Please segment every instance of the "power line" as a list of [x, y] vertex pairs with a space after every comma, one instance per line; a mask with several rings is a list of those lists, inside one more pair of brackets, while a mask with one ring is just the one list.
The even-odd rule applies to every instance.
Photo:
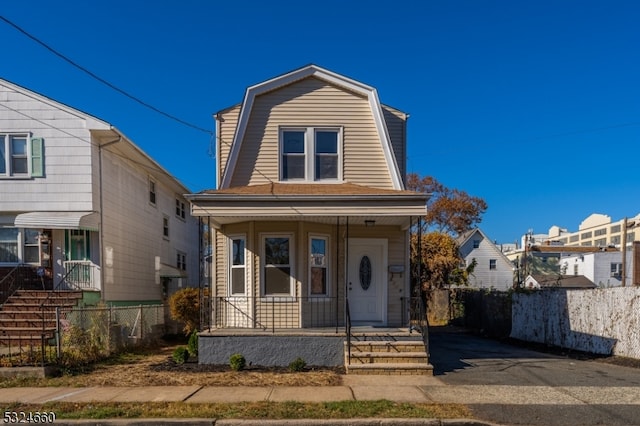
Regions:
[[181, 119], [171, 114], [165, 112], [142, 100], [132, 95], [120, 88], [100, 77], [86, 68], [80, 65], [48, 45], [0, 14], [0, 19], [14, 28], [52, 53], [78, 69], [112, 89], [134, 101], [149, 109], [181, 124], [208, 134], [214, 134], [211, 130], [205, 129]]

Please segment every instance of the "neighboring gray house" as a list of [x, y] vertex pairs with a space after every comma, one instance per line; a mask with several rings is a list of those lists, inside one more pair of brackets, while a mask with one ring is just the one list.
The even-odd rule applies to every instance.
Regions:
[[191, 192], [111, 124], [0, 78], [0, 304], [13, 292], [18, 274], [29, 285], [37, 284], [40, 289], [77, 289], [92, 293], [93, 298], [112, 304], [160, 303], [167, 291], [181, 286], [197, 285], [199, 281], [198, 220], [191, 216], [185, 194]]
[[469, 278], [469, 286], [477, 288], [485, 288], [503, 291], [513, 287], [514, 279], [514, 266], [494, 243], [478, 228], [476, 228], [461, 235], [458, 239], [459, 251], [467, 266], [471, 264], [474, 258], [477, 263], [473, 273]]

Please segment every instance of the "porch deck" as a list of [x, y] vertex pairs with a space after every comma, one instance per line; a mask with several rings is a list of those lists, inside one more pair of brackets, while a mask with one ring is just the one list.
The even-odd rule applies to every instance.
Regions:
[[[334, 337], [339, 336], [345, 338], [346, 332], [344, 327], [317, 327], [315, 328], [294, 328], [270, 329], [264, 330], [260, 328], [214, 328], [202, 331], [199, 336], [297, 336], [328, 337]], [[351, 326], [351, 337], [360, 340], [376, 340], [383, 336], [393, 339], [401, 340], [421, 340], [422, 337], [419, 331], [408, 327], [387, 327], [365, 326]]]

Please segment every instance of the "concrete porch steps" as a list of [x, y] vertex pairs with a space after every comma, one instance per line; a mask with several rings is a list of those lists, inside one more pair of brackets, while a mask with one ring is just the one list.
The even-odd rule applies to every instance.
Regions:
[[429, 362], [424, 343], [420, 340], [403, 341], [399, 340], [377, 341], [351, 341], [350, 360], [349, 357], [348, 346], [345, 341], [345, 363], [347, 374], [426, 375], [433, 375], [433, 367]]
[[0, 308], [0, 346], [12, 346], [17, 344], [27, 346], [41, 344], [43, 335], [46, 341], [53, 337], [56, 329], [56, 309], [58, 308], [62, 311], [68, 311], [77, 305], [78, 301], [82, 299], [82, 292], [77, 291], [19, 290], [6, 300]]

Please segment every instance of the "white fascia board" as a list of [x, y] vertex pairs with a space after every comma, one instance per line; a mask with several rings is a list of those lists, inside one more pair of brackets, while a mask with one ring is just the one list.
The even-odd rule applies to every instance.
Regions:
[[381, 143], [394, 188], [400, 190], [404, 187], [392, 148], [381, 105], [378, 98], [376, 90], [372, 87], [314, 65], [311, 65], [250, 87], [246, 90], [235, 134], [232, 143], [232, 148], [223, 177], [216, 189], [228, 188], [235, 168], [253, 105], [256, 96], [305, 78], [313, 76], [333, 84], [344, 87], [354, 92], [367, 97]]

